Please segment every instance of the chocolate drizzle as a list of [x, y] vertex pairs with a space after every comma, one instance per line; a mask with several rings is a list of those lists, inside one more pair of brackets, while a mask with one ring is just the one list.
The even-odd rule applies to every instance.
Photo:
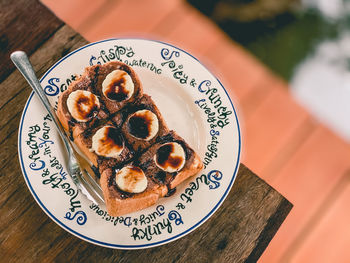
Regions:
[[[90, 119], [95, 116], [97, 112], [99, 109], [99, 107], [96, 102], [96, 97], [95, 95], [91, 93], [89, 96], [80, 96], [76, 102], [76, 106], [78, 113], [79, 111], [79, 116], [83, 119]], [[85, 110], [84, 107], [88, 107], [88, 110]]]
[[163, 171], [158, 171], [155, 176], [155, 178], [159, 183], [164, 184], [166, 180], [166, 173]]
[[98, 74], [100, 70], [100, 67], [98, 66], [97, 65], [94, 69], [94, 76], [91, 83], [91, 88], [93, 92], [93, 93], [97, 94], [96, 91], [97, 82], [98, 78]]
[[[98, 136], [102, 136], [97, 138], [98, 141], [96, 145], [95, 152], [101, 157], [105, 157], [110, 158], [113, 157], [108, 155], [112, 152], [115, 159], [116, 158], [121, 154], [124, 148], [124, 140], [119, 130], [114, 127], [110, 126], [104, 126], [97, 131], [93, 137]], [[118, 156], [114, 156], [116, 153]]]
[[128, 129], [131, 135], [132, 135], [138, 138], [145, 139], [150, 136], [151, 132], [152, 117], [150, 113], [147, 111], [142, 114], [138, 114], [137, 112], [129, 118], [128, 125]]
[[[86, 81], [76, 88], [94, 93], [86, 96], [79, 96], [75, 102], [75, 113], [85, 119], [80, 122], [72, 118], [68, 123], [70, 140], [74, 140], [73, 134], [74, 126], [82, 127], [85, 132], [82, 137], [91, 146], [91, 135], [100, 127], [106, 124], [108, 128], [104, 133], [103, 139], [105, 143], [102, 148], [124, 147], [122, 153], [116, 157], [109, 157], [97, 156], [97, 167], [92, 167], [96, 175], [100, 177], [98, 171], [107, 172], [109, 190], [114, 197], [122, 199], [132, 198], [135, 194], [126, 192], [120, 189], [116, 182], [116, 168], [120, 168], [126, 165], [137, 165], [142, 169], [148, 180], [148, 189], [153, 191], [153, 187], [157, 187], [162, 190], [162, 194], [168, 189], [166, 196], [171, 196], [176, 192], [176, 188], [171, 189], [171, 185], [177, 174], [169, 172], [174, 170], [162, 170], [162, 167], [171, 167], [176, 168], [183, 164], [184, 160], [179, 156], [171, 156], [178, 145], [174, 146], [171, 142], [178, 142], [183, 149], [187, 160], [192, 157], [193, 152], [186, 143], [173, 132], [169, 131], [157, 108], [149, 96], [142, 97], [142, 87], [135, 73], [126, 66], [124, 67], [98, 65], [94, 68], [90, 67], [89, 73], [90, 83]], [[138, 140], [149, 138], [154, 131], [152, 123], [155, 119], [149, 114], [131, 115], [140, 110], [153, 112], [157, 117], [159, 128], [153, 140], [147, 141]], [[110, 82], [107, 87], [101, 85], [106, 73], [116, 70], [126, 70], [118, 73], [117, 77], [109, 78]], [[132, 80], [133, 87], [129, 90], [129, 74]], [[159, 135], [164, 138], [158, 140]], [[116, 127], [111, 126], [114, 122]], [[96, 102], [100, 99], [100, 103]]]
[[69, 137], [70, 140], [73, 141], [74, 141], [73, 130], [73, 128], [75, 124], [75, 120], [73, 119], [72, 119], [68, 121]]
[[183, 161], [181, 157], [175, 156], [171, 156], [171, 154], [174, 150], [174, 148], [173, 144], [169, 143], [162, 146], [158, 149], [156, 156], [156, 160], [159, 165], [163, 167], [167, 167], [169, 166], [176, 169], [177, 168], [179, 167], [182, 161]]
[[169, 185], [167, 185], [168, 191], [166, 195], [165, 196], [165, 197], [169, 197], [173, 195], [176, 191], [176, 187], [172, 189], [171, 189]]
[[161, 137], [157, 137], [156, 140], [157, 143], [164, 143], [171, 142], [175, 142], [181, 145], [185, 152], [186, 161], [187, 159], [188, 161], [193, 154], [193, 150], [189, 148], [185, 142], [181, 140], [179, 140], [175, 138], [174, 137], [173, 131], [171, 131], [171, 132]]
[[107, 129], [107, 139], [109, 143], [108, 144], [109, 146], [114, 145], [120, 148], [123, 148], [124, 142], [124, 141], [120, 133], [116, 128], [112, 127], [106, 127]]
[[126, 81], [125, 76], [128, 74], [125, 72], [123, 72], [119, 79], [113, 79], [112, 83], [110, 83], [106, 89], [105, 94], [105, 96], [111, 100], [117, 101], [120, 102], [128, 98], [129, 92], [126, 88]]
[[135, 165], [139, 166], [142, 170], [147, 171], [147, 170], [152, 163], [153, 162], [152, 159], [148, 159], [150, 160], [145, 161], [147, 162], [139, 163], [139, 160], [134, 161], [134, 165]]
[[117, 189], [121, 192], [120, 197], [122, 199], [124, 199], [132, 197], [134, 194], [125, 192], [119, 189], [119, 188]]

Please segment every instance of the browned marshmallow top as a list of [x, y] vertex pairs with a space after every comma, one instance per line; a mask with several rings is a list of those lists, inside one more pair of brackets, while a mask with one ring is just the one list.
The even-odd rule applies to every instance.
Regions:
[[119, 102], [130, 99], [134, 92], [134, 84], [130, 76], [127, 72], [120, 70], [115, 70], [113, 71], [107, 75], [102, 84], [102, 91], [105, 97], [106, 97], [111, 100]]
[[157, 116], [152, 112], [148, 110], [139, 110], [130, 116], [128, 120], [128, 130], [130, 134], [134, 137], [145, 140], [147, 141], [152, 139], [158, 132], [159, 128], [159, 124]]
[[123, 191], [130, 193], [140, 193], [144, 191], [147, 187], [147, 183], [148, 183], [147, 179], [142, 169], [136, 166], [131, 165], [127, 165], [129, 166], [124, 167], [116, 172], [115, 179], [116, 185]]
[[124, 141], [120, 133], [115, 127], [111, 126], [105, 126], [96, 131], [92, 138], [92, 150], [97, 154], [101, 156], [107, 157], [116, 158], [120, 155], [124, 148]]
[[179, 171], [183, 168], [186, 160], [186, 158], [184, 150], [181, 145], [175, 142], [169, 142], [171, 143], [166, 143], [160, 146], [157, 151], [155, 157], [154, 155], [154, 160], [157, 166], [161, 169], [165, 171], [170, 173]]
[[76, 90], [69, 94], [67, 101], [67, 106], [68, 110], [74, 119], [80, 122], [85, 122], [89, 121], [92, 117], [96, 116], [97, 113], [100, 108], [100, 104], [98, 99], [95, 95], [88, 91], [84, 90]]

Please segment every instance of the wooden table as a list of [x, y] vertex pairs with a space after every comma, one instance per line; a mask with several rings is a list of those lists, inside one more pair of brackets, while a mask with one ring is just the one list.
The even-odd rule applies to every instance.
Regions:
[[159, 247], [142, 250], [115, 250], [96, 246], [81, 240], [66, 232], [48, 218], [35, 202], [24, 182], [18, 161], [17, 144], [18, 128], [22, 110], [31, 90], [22, 77], [10, 62], [9, 53], [20, 48], [28, 53], [38, 75], [42, 75], [53, 63], [71, 51], [87, 43], [81, 36], [57, 18], [41, 4], [34, 0], [22, 0], [12, 1], [0, 0], [0, 86], [1, 90], [0, 103], [0, 141], [1, 145], [0, 160], [0, 253], [2, 262], [12, 261], [39, 262], [45, 261], [72, 262], [76, 261], [83, 262], [204, 262], [254, 262], [259, 258], [293, 206], [281, 195], [242, 164], [232, 190], [223, 204], [209, 220], [196, 230], [181, 239]]

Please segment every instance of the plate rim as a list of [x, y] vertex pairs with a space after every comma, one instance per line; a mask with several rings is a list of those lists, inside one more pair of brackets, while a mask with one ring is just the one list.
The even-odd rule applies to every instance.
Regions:
[[24, 166], [24, 162], [22, 158], [22, 139], [21, 141], [24, 118], [31, 100], [33, 99], [34, 92], [31, 93], [27, 100], [21, 116], [18, 135], [18, 154], [21, 170], [26, 183], [35, 200], [41, 208], [55, 223], [68, 232], [79, 238], [92, 244], [115, 249], [141, 249], [154, 247], [166, 244], [185, 236], [199, 227], [209, 219], [218, 209], [223, 203], [227, 197], [232, 187], [237, 176], [241, 156], [242, 146], [242, 137], [237, 112], [227, 91], [221, 82], [206, 66], [190, 53], [174, 45], [158, 40], [142, 38], [127, 37], [125, 38], [111, 38], [105, 39], [95, 42], [89, 43], [78, 48], [69, 53], [52, 65], [44, 74], [40, 79], [40, 84], [46, 76], [63, 61], [74, 54], [87, 47], [110, 41], [127, 40], [140, 40], [159, 43], [176, 49], [188, 55], [197, 61], [212, 77], [216, 79], [224, 91], [232, 107], [234, 114], [238, 132], [238, 145], [237, 162], [230, 183], [222, 196], [215, 206], [199, 221], [184, 231], [172, 237], [170, 237], [160, 241], [144, 244], [136, 245], [121, 245], [109, 243], [93, 239], [78, 232], [70, 228], [53, 215], [44, 205], [32, 187]]

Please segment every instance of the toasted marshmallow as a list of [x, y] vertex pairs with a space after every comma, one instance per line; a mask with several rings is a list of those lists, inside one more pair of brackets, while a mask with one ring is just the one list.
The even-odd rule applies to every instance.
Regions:
[[124, 167], [116, 173], [115, 177], [115, 181], [118, 187], [123, 191], [130, 193], [140, 193], [144, 191], [147, 187], [148, 182], [143, 170], [138, 167], [130, 165], [125, 167]]
[[141, 139], [148, 141], [152, 139], [158, 133], [159, 127], [159, 122], [157, 116], [152, 112], [148, 110], [139, 110], [130, 116], [128, 120], [128, 128], [129, 132], [132, 136], [136, 138]]
[[106, 97], [111, 100], [121, 102], [121, 101], [130, 99], [134, 92], [134, 84], [130, 76], [127, 72], [120, 70], [114, 70], [106, 76], [106, 77], [102, 83], [102, 91], [105, 97]]
[[68, 110], [74, 119], [80, 122], [86, 122], [96, 115], [96, 114], [100, 107], [100, 104], [98, 98], [92, 93], [88, 91], [82, 90], [76, 90], [69, 94], [68, 98], [67, 99], [67, 106]]
[[166, 143], [161, 146], [157, 151], [156, 155], [154, 156], [154, 160], [157, 166], [161, 169], [167, 172], [171, 173], [179, 171], [183, 168], [186, 160], [185, 153], [183, 147], [179, 144], [175, 142], [169, 142], [171, 143]]
[[111, 126], [105, 126], [101, 128], [93, 135], [92, 140], [92, 150], [98, 155], [103, 156], [105, 157], [116, 158], [120, 155], [124, 148], [124, 141], [117, 129]]

